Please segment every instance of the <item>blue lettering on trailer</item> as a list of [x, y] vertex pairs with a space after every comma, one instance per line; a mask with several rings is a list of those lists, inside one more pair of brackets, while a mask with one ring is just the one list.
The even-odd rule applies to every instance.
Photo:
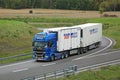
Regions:
[[90, 30], [90, 35], [91, 35], [98, 32], [98, 28], [95, 28]]
[[77, 32], [73, 33], [71, 33], [71, 38], [76, 38], [77, 36]]

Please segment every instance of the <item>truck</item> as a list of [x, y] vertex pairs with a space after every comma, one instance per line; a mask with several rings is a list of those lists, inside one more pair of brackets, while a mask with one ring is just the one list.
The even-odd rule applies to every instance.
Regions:
[[36, 61], [42, 60], [43, 61], [52, 61], [60, 59], [68, 58], [70, 55], [77, 54], [81, 54], [85, 53], [90, 50], [93, 49], [97, 48], [101, 45], [102, 37], [102, 23], [87, 23], [85, 24], [77, 25], [69, 27], [64, 27], [54, 28], [44, 29], [43, 32], [42, 32], [35, 34], [32, 45], [33, 47], [33, 59]]

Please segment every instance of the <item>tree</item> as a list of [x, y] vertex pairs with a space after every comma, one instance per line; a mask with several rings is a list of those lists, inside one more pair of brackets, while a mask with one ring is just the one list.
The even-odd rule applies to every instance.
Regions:
[[107, 1], [105, 1], [101, 3], [99, 7], [99, 11], [101, 9], [103, 9], [103, 11], [108, 11], [110, 9], [109, 2]]
[[37, 8], [45, 8], [49, 9], [47, 8], [60, 9], [67, 9], [82, 10], [97, 10], [101, 11], [102, 9], [103, 13], [105, 11], [111, 10], [113, 11], [120, 10], [120, 0], [0, 0], [0, 7], [7, 8], [19, 9], [22, 8], [34, 8], [32, 7]]

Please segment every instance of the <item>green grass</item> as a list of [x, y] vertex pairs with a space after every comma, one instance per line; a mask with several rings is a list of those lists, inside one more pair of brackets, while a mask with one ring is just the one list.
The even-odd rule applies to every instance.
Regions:
[[32, 54], [24, 56], [22, 56], [13, 58], [9, 58], [5, 60], [1, 60], [0, 63], [1, 64], [7, 64], [17, 62], [24, 60], [27, 60], [32, 58]]
[[[31, 24], [36, 27], [35, 27], [50, 28], [50, 27], [64, 27], [64, 26], [72, 26], [72, 25], [77, 25], [78, 24], [86, 23], [86, 22], [88, 19], [82, 18], [82, 19], [81, 18], [12, 18], [12, 19], [10, 18], [9, 20], [12, 20], [13, 19], [13, 20], [16, 20], [16, 21], [22, 21], [22, 22], [26, 22], [26, 23], [44, 23], [44, 24]], [[8, 20], [8, 18], [5, 18], [4, 20]], [[46, 24], [45, 24], [46, 23]]]
[[0, 20], [0, 58], [3, 57], [14, 55], [24, 53], [31, 52], [32, 46], [31, 48], [31, 43], [33, 39], [33, 35], [37, 32], [37, 29], [33, 27], [32, 26], [27, 24], [23, 22], [11, 20]]
[[[97, 70], [90, 70], [82, 72], [76, 75], [74, 75], [64, 78], [54, 79], [57, 80], [120, 80], [120, 65], [113, 65], [115, 66], [111, 66], [103, 67]], [[53, 78], [52, 80], [54, 80]]]

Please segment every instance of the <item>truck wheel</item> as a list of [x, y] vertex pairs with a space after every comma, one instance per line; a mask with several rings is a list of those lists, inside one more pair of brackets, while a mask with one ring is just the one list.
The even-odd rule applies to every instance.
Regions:
[[84, 49], [82, 47], [80, 50], [81, 55], [82, 54], [84, 53]]
[[78, 49], [77, 55], [78, 53], [78, 55], [81, 54], [81, 49]]
[[100, 47], [100, 44], [102, 43], [97, 43], [96, 46], [96, 48]]
[[69, 58], [67, 57], [69, 56], [67, 52], [64, 57], [67, 58]]
[[98, 47], [98, 43], [95, 43], [93, 44], [94, 48], [92, 49], [96, 49]]
[[65, 55], [64, 52], [61, 57], [61, 59], [64, 59]]
[[101, 47], [100, 46], [100, 44], [102, 43], [99, 42], [95, 44], [95, 48]]
[[88, 50], [88, 48], [86, 47], [83, 48], [84, 51], [82, 52], [86, 53]]
[[55, 57], [56, 56], [52, 55], [51, 61], [55, 61]]

